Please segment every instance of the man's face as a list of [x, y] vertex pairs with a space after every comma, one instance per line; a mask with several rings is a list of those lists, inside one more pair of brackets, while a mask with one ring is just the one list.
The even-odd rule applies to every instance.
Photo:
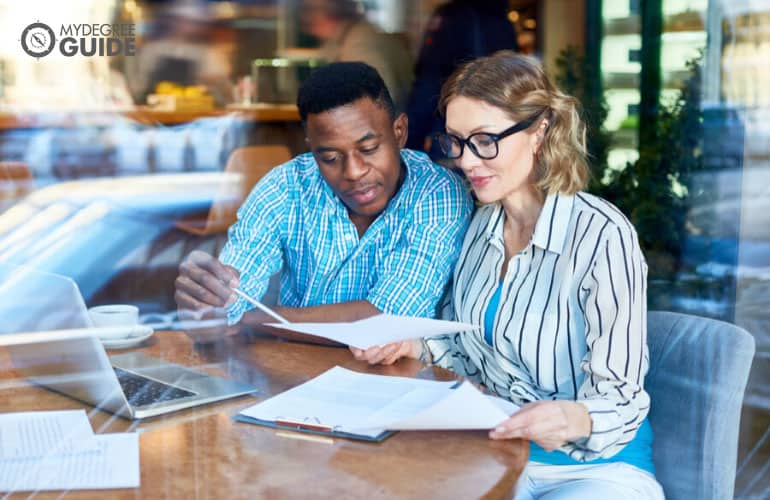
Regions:
[[355, 222], [371, 223], [384, 209], [397, 190], [401, 171], [400, 150], [405, 143], [407, 132], [407, 118], [402, 113], [395, 121], [391, 120], [387, 111], [369, 98], [363, 98], [348, 104], [321, 113], [308, 115], [306, 123], [307, 140], [322, 175], [331, 188], [347, 207], [351, 218]]

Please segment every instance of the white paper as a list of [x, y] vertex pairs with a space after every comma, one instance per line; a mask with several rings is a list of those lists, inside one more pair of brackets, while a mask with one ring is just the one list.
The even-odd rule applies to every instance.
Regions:
[[84, 410], [61, 411], [20, 412], [0, 414], [0, 491], [6, 492], [21, 491], [123, 488], [139, 486], [139, 460], [138, 435], [134, 433], [94, 435], [90, 423]]
[[509, 416], [518, 411], [520, 408], [519, 406], [510, 401], [497, 396], [487, 395], [487, 398], [495, 404], [499, 408], [508, 416]]
[[357, 373], [340, 367], [335, 367], [312, 380], [242, 411], [243, 415], [267, 421], [286, 420], [333, 427], [336, 430], [375, 437], [385, 430], [452, 429], [491, 429], [506, 419], [517, 410], [517, 406], [503, 400], [498, 405], [494, 397], [486, 396], [468, 382], [453, 390], [457, 383]]
[[313, 335], [333, 340], [351, 346], [364, 349], [374, 346], [410, 339], [414, 339], [478, 329], [478, 327], [471, 324], [426, 318], [381, 314], [365, 319], [352, 322], [322, 323], [291, 323], [287, 324], [275, 323], [267, 324], [274, 327]]
[[95, 446], [94, 450], [60, 454], [49, 454], [43, 458], [14, 458], [0, 461], [0, 491], [10, 492], [18, 491], [65, 490], [90, 489], [125, 488], [138, 487], [140, 483], [138, 434], [134, 433], [96, 435], [90, 438]]
[[[339, 367], [334, 367], [310, 381], [241, 411], [242, 415], [266, 421], [286, 420], [333, 427], [335, 431], [350, 432], [363, 421], [375, 418], [397, 419], [417, 412], [434, 403], [441, 393], [437, 391], [438, 387], [450, 388], [455, 382], [440, 382], [401, 377], [390, 377], [358, 373]], [[355, 431], [356, 434], [374, 437], [383, 432], [385, 428], [370, 428], [365, 431]]]
[[17, 412], [0, 414], [0, 460], [18, 458], [38, 458], [54, 453], [69, 453], [79, 450], [95, 448], [90, 438], [94, 435], [84, 410], [62, 411]]
[[498, 398], [493, 398], [509, 404], [505, 410], [488, 396], [483, 394], [472, 384], [466, 381], [458, 388], [454, 389], [447, 387], [437, 388], [439, 397], [430, 404], [416, 413], [397, 419], [388, 420], [388, 417], [373, 418], [359, 424], [362, 429], [372, 427], [381, 427], [391, 430], [453, 430], [490, 429], [495, 427], [506, 419], [517, 410], [516, 406]]

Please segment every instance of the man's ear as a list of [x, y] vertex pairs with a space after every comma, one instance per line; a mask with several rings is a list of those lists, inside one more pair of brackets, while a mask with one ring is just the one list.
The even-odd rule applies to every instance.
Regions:
[[404, 113], [400, 113], [396, 118], [393, 123], [393, 130], [395, 138], [399, 148], [403, 148], [406, 144], [408, 133], [408, 116]]

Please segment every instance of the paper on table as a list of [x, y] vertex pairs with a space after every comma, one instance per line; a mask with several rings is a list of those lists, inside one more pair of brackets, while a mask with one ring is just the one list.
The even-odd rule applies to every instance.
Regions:
[[352, 322], [322, 323], [291, 323], [287, 324], [271, 323], [268, 326], [290, 330], [313, 335], [333, 340], [351, 346], [363, 349], [378, 345], [405, 340], [478, 329], [478, 327], [473, 325], [464, 323], [426, 318], [381, 314], [365, 319]]
[[52, 454], [70, 453], [81, 450], [94, 449], [95, 445], [91, 440], [93, 432], [84, 410], [21, 412], [0, 414], [0, 459], [25, 458], [37, 458]]
[[404, 418], [393, 420], [386, 417], [375, 417], [358, 425], [362, 430], [372, 427], [384, 428], [390, 430], [451, 430], [490, 429], [496, 426], [518, 409], [516, 405], [494, 397], [507, 405], [498, 404], [492, 397], [484, 395], [470, 383], [466, 381], [459, 388], [453, 389], [446, 387], [439, 387], [440, 397], [431, 404], [420, 411]]
[[0, 460], [0, 491], [12, 492], [19, 491], [126, 488], [138, 487], [140, 483], [138, 434], [134, 433], [94, 435], [90, 439], [95, 446], [95, 450], [73, 453], [48, 455], [43, 458], [17, 458]]
[[[242, 415], [265, 421], [287, 420], [328, 426], [339, 432], [349, 432], [362, 422], [374, 418], [384, 417], [392, 421], [413, 414], [434, 403], [445, 394], [437, 388], [449, 389], [455, 382], [440, 382], [401, 377], [391, 377], [358, 373], [339, 367], [334, 367], [315, 378], [294, 388], [241, 411]], [[354, 433], [374, 438], [386, 430], [369, 427], [365, 432]]]
[[358, 373], [339, 367], [335, 367], [312, 380], [242, 411], [242, 415], [266, 421], [288, 420], [328, 426], [338, 431], [374, 437], [386, 430], [453, 429], [491, 429], [506, 419], [517, 410], [516, 406], [509, 402], [483, 394], [469, 382], [465, 382], [455, 389], [456, 383]]

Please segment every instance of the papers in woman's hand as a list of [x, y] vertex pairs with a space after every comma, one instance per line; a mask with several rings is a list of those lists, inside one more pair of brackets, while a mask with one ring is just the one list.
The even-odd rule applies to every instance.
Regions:
[[425, 407], [413, 414], [396, 419], [389, 418], [375, 417], [356, 425], [353, 429], [385, 428], [391, 430], [485, 430], [493, 428], [508, 418], [509, 415], [519, 409], [514, 405], [508, 402], [510, 413], [503, 411], [503, 406], [496, 403], [493, 399], [500, 399], [484, 395], [470, 383], [466, 381], [456, 388], [449, 388], [445, 386], [435, 386], [433, 397]]
[[268, 423], [277, 421], [310, 422], [315, 427], [325, 426], [340, 434], [344, 433], [372, 437], [380, 436], [385, 430], [452, 429], [491, 429], [506, 419], [516, 408], [512, 405], [505, 410], [467, 381], [455, 389], [456, 383], [358, 373], [336, 366], [312, 380], [244, 410], [240, 413], [258, 423]]
[[267, 325], [270, 326], [326, 338], [354, 347], [362, 349], [410, 339], [414, 339], [478, 329], [478, 327], [466, 323], [418, 317], [399, 316], [386, 314], [381, 314], [365, 319], [352, 322], [320, 323], [271, 323]]

